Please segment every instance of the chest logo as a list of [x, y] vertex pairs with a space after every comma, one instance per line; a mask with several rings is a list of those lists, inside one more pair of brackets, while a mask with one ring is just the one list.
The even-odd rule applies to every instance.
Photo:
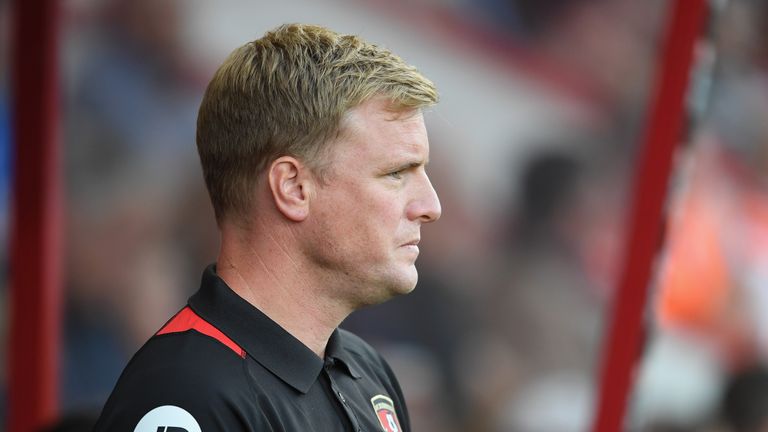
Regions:
[[401, 432], [402, 430], [397, 417], [392, 399], [383, 395], [375, 395], [371, 400], [372, 405], [383, 431], [386, 432]]
[[188, 412], [180, 407], [169, 405], [165, 405], [153, 409], [144, 415], [135, 427], [134, 432], [201, 432], [201, 428], [193, 416]]

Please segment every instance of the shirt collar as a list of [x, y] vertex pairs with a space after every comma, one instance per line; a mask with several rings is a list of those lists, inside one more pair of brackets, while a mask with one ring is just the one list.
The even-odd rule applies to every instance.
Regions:
[[[298, 391], [306, 394], [317, 379], [325, 363], [315, 353], [258, 309], [236, 294], [215, 272], [215, 265], [209, 265], [204, 272], [200, 290], [190, 298], [189, 305], [199, 315], [232, 339], [260, 364]], [[350, 366], [351, 362], [336, 329], [331, 336], [327, 349], [328, 357], [337, 358], [345, 364], [350, 375], [359, 377]]]
[[331, 359], [338, 361], [344, 366], [349, 375], [356, 379], [361, 378], [360, 369], [356, 359], [354, 357], [348, 347], [345, 346], [344, 341], [341, 331], [338, 328], [333, 331], [326, 348], [326, 360]]

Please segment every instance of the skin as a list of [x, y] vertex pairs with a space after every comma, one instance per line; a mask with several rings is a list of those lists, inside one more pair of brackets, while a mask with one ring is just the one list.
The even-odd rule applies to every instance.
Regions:
[[326, 171], [321, 178], [299, 159], [287, 155], [276, 159], [264, 173], [254, 192], [255, 208], [246, 222], [221, 224], [222, 243], [216, 271], [235, 292], [267, 315], [322, 358], [331, 332], [353, 311], [364, 306], [378, 303], [413, 290], [418, 278], [415, 264], [421, 225], [437, 220], [441, 213], [440, 202], [425, 170], [429, 155], [429, 144], [422, 114], [418, 111], [392, 112], [387, 99], [377, 98], [366, 102], [350, 111], [345, 119], [340, 137], [331, 144]]

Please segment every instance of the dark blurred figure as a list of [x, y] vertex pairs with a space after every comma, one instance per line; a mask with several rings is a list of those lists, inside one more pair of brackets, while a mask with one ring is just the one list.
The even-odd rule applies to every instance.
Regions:
[[[178, 0], [165, 2], [113, 0], [96, 6], [93, 18], [74, 23], [65, 58], [70, 84], [67, 89], [66, 128], [69, 191], [77, 198], [96, 195], [92, 200], [108, 193], [104, 189], [113, 190], [121, 174], [143, 170], [147, 176], [161, 176], [164, 170], [177, 171], [186, 163], [194, 165], [195, 161], [187, 151], [194, 141], [195, 109], [201, 97], [203, 82], [197, 78], [198, 70], [186, 54], [181, 43], [181, 11]], [[169, 181], [176, 176], [167, 173], [160, 179]]]
[[726, 387], [722, 403], [722, 412], [723, 418], [727, 425], [732, 428], [733, 432], [768, 432], [768, 369], [764, 366], [758, 366], [736, 374], [732, 376]]
[[535, 155], [528, 163], [522, 176], [522, 188], [520, 200], [520, 225], [514, 241], [509, 243], [516, 248], [526, 249], [539, 246], [559, 246], [548, 244], [553, 241], [557, 241], [558, 231], [552, 229], [563, 211], [572, 205], [580, 176], [582, 168], [579, 163], [573, 156], [558, 152]]
[[[184, 49], [182, 25], [183, 10], [179, 1], [114, 0], [80, 7], [79, 13], [70, 13], [69, 31], [64, 45], [66, 170], [68, 193], [65, 318], [63, 337], [61, 398], [63, 410], [99, 408], [114, 385], [130, 354], [150, 335], [157, 330], [198, 282], [181, 278], [185, 268], [174, 236], [197, 231], [182, 227], [177, 213], [193, 191], [202, 190], [193, 150], [196, 112], [204, 82], [197, 80], [197, 67]], [[210, 215], [204, 211], [196, 211], [187, 220]], [[199, 184], [190, 187], [192, 174]], [[185, 242], [198, 242], [196, 238], [185, 238]]]
[[587, 429], [592, 409], [594, 360], [600, 335], [602, 296], [590, 257], [602, 255], [602, 237], [615, 235], [612, 228], [614, 197], [606, 191], [620, 182], [603, 174], [602, 180], [594, 178], [598, 158], [593, 155], [597, 139], [593, 137], [585, 143], [577, 140], [542, 146], [541, 150], [530, 155], [520, 170], [519, 189], [510, 210], [505, 215], [508, 235], [497, 245], [503, 257], [493, 272], [501, 279], [482, 302], [486, 305], [482, 319], [484, 327], [467, 346], [466, 358], [481, 366], [465, 372], [463, 379], [473, 402], [471, 431], [540, 431], [579, 432]]

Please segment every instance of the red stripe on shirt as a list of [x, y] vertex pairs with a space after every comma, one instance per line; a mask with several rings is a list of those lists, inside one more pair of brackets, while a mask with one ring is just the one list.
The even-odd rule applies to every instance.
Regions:
[[245, 358], [245, 351], [231, 339], [194, 312], [188, 305], [178, 313], [162, 328], [158, 331], [156, 335], [160, 335], [172, 333], [184, 332], [190, 330], [195, 330], [199, 332], [215, 339], [226, 346], [231, 349], [241, 357]]

